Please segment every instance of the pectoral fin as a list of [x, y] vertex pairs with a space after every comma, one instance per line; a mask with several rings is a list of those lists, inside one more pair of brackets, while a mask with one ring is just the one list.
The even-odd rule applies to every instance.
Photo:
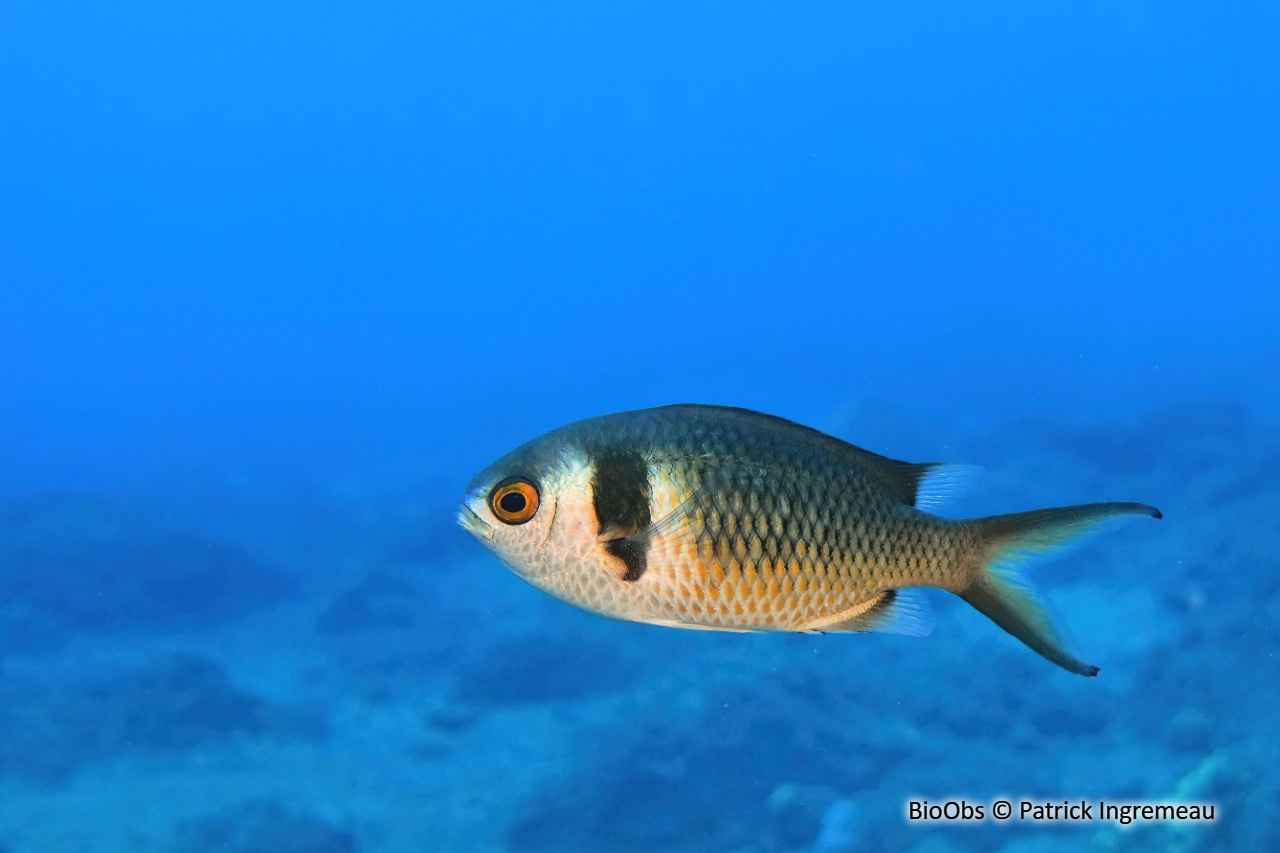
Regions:
[[630, 582], [638, 581], [648, 568], [648, 556], [653, 540], [658, 537], [678, 538], [682, 529], [687, 532], [686, 521], [689, 513], [695, 504], [698, 492], [694, 492], [667, 514], [630, 535], [618, 535], [621, 531], [615, 527], [601, 531], [600, 540], [606, 552], [620, 561], [619, 579]]

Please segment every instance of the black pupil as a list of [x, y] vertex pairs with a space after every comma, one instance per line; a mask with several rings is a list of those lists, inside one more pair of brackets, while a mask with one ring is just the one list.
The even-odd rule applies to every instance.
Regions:
[[511, 514], [516, 514], [522, 512], [526, 507], [526, 499], [524, 495], [517, 491], [513, 491], [501, 496], [498, 501], [499, 505], [504, 512]]

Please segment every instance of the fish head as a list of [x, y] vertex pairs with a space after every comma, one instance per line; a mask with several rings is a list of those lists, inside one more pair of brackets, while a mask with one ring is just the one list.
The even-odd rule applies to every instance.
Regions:
[[458, 523], [498, 557], [513, 572], [538, 587], [548, 589], [567, 572], [608, 571], [599, 552], [591, 490], [591, 470], [586, 452], [554, 432], [513, 450], [484, 469], [468, 483], [458, 514]]

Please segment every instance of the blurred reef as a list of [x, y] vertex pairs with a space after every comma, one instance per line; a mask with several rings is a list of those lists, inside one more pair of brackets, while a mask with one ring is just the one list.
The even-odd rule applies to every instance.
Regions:
[[[1165, 510], [1161, 524], [1133, 525], [1034, 573], [1103, 672], [1091, 681], [1059, 673], [945, 594], [934, 595], [939, 625], [932, 637], [745, 635], [674, 631], [597, 619], [536, 593], [482, 552], [443, 544], [461, 535], [446, 518], [433, 529], [441, 544], [406, 547], [405, 515], [389, 512], [364, 518], [367, 539], [306, 581], [307, 557], [258, 556], [261, 540], [231, 538], [117, 509], [103, 497], [16, 500], [0, 511], [0, 576], [8, 592], [0, 618], [0, 844], [11, 853], [78, 851], [92, 826], [102, 850], [211, 851], [734, 851], [738, 853], [834, 853], [885, 848], [931, 853], [980, 851], [1269, 849], [1280, 842], [1271, 817], [1280, 789], [1280, 693], [1259, 688], [1277, 675], [1269, 638], [1280, 614], [1280, 546], [1273, 521], [1280, 509], [1280, 431], [1229, 404], [1161, 410], [1127, 424], [1012, 423], [987, 433], [928, 432], [897, 412], [901, 440], [939, 445], [888, 452], [979, 462], [987, 474], [951, 513], [974, 514], [1092, 499], [1141, 498]], [[998, 795], [1121, 800], [1191, 799], [1219, 803], [1221, 816], [1213, 825], [912, 825], [902, 817], [906, 797], [987, 802]], [[849, 410], [839, 431], [855, 440], [876, 414]], [[121, 805], [142, 796], [152, 810]], [[53, 824], [45, 807], [64, 804]]]

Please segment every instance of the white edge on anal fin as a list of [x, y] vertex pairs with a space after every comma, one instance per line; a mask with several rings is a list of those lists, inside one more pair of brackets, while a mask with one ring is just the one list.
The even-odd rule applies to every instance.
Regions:
[[[924, 637], [932, 633], [933, 627], [930, 604], [923, 590], [915, 588], [908, 588], [887, 591], [871, 601], [865, 601], [844, 612], [818, 621], [802, 629], [808, 633], [843, 632], [874, 632], [905, 636]], [[893, 593], [893, 600], [886, 605], [881, 603], [881, 596]]]
[[894, 600], [888, 606], [868, 615], [868, 624], [858, 630], [903, 636], [922, 637], [929, 636], [933, 630], [932, 610], [928, 599], [923, 590], [914, 588], [896, 589]]

